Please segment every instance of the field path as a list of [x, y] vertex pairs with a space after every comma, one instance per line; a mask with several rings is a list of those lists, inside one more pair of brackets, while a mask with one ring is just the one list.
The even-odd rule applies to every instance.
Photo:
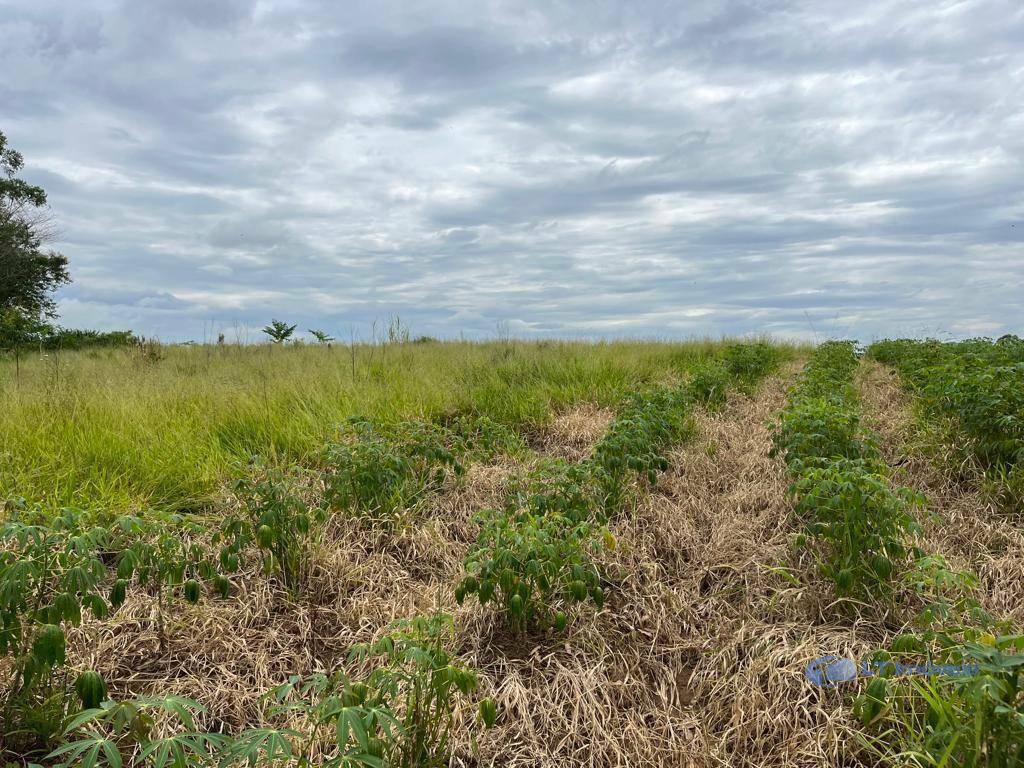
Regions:
[[832, 766], [844, 764], [844, 755], [853, 751], [843, 695], [811, 688], [802, 675], [807, 662], [821, 654], [865, 651], [873, 635], [822, 621], [832, 594], [813, 574], [813, 563], [799, 562], [789, 542], [796, 529], [787, 492], [788, 483], [781, 461], [771, 457], [771, 421], [785, 403], [787, 388], [800, 365], [793, 365], [763, 383], [752, 398], [735, 393], [721, 412], [696, 414], [697, 436], [674, 451], [671, 466], [631, 521], [618, 525], [621, 569], [627, 575], [612, 611], [613, 623], [630, 627], [631, 635], [616, 639], [610, 626], [603, 631], [624, 659], [633, 654], [629, 672], [652, 688], [647, 700], [660, 696], [661, 703], [643, 714], [647, 722], [671, 724], [672, 739], [648, 740], [649, 753], [632, 755], [635, 764], [713, 766]]

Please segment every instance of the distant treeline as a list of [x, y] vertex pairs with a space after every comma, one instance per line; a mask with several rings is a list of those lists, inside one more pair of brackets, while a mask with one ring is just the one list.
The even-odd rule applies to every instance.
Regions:
[[140, 340], [130, 331], [115, 331], [103, 332], [92, 330], [57, 328], [53, 327], [40, 336], [40, 346], [45, 349], [52, 350], [75, 350], [99, 347], [117, 347], [137, 344]]

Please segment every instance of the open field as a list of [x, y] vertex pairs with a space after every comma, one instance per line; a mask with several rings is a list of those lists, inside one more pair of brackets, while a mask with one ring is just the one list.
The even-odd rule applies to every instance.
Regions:
[[[3, 363], [0, 490], [8, 502], [0, 586], [5, 658], [4, 759], [35, 763], [62, 741], [70, 746], [45, 761], [72, 765], [651, 766], [1019, 765], [1024, 757], [1023, 647], [1024, 525], [1020, 515], [1018, 406], [1019, 348], [1010, 342], [938, 349], [880, 344], [859, 355], [852, 344], [830, 343], [812, 349], [762, 343], [400, 344], [369, 348], [171, 348], [158, 355], [116, 350], [23, 361], [19, 378]], [[893, 675], [893, 662], [970, 665], [969, 676]], [[808, 665], [827, 654], [875, 664], [844, 678], [844, 667], [813, 667], [826, 684], [809, 680]], [[987, 381], [986, 409], [966, 405]], [[982, 360], [994, 373], [966, 384]], [[941, 374], [948, 382], [943, 391], [924, 387]]]
[[15, 379], [13, 361], [0, 359], [0, 395], [4, 403], [0, 450], [6, 468], [0, 476], [0, 496], [18, 495], [55, 505], [76, 505], [118, 511], [151, 507], [186, 509], [203, 505], [230, 471], [232, 463], [254, 455], [277, 455], [301, 462], [317, 451], [347, 417], [358, 415], [370, 418], [443, 420], [464, 412], [482, 415], [516, 429], [529, 431], [549, 421], [553, 413], [584, 401], [611, 408], [630, 390], [674, 376], [689, 363], [713, 353], [717, 344], [710, 341], [681, 344], [633, 343], [598, 344], [497, 342], [488, 344], [444, 343], [315, 347], [159, 347], [156, 360], [147, 350], [106, 350], [59, 355], [52, 353], [22, 361], [20, 379]]

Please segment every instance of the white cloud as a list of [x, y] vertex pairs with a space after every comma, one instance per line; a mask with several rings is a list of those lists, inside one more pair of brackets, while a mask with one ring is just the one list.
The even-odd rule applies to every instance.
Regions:
[[27, 175], [47, 188], [75, 280], [60, 300], [67, 324], [132, 328], [167, 339], [202, 338], [212, 323], [260, 327], [271, 315], [344, 332], [396, 313], [429, 335], [490, 335], [499, 323], [517, 333], [544, 335], [680, 335], [769, 332], [799, 336], [830, 330], [864, 338], [895, 333], [997, 334], [1018, 329], [1024, 310], [1024, 91], [1024, 9], [1014, 0], [933, 3], [912, 8], [894, 1], [784, 0], [765, 10], [737, 0], [680, 4], [597, 2], [581, 15], [577, 3], [445, 1], [420, 10], [398, 0], [189, 3], [82, 0], [71, 14], [58, 0], [13, 0], [0, 22], [2, 129], [28, 160]]

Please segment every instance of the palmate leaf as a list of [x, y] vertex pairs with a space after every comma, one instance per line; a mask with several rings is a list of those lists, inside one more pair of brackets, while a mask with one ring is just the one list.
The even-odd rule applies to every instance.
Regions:
[[190, 765], [206, 765], [208, 760], [230, 740], [221, 734], [196, 732], [190, 732], [151, 741], [140, 750], [136, 763], [144, 764], [150, 760], [152, 768], [183, 768]]
[[96, 708], [85, 709], [69, 720], [63, 731], [64, 735], [69, 735], [86, 724], [94, 721], [106, 715], [109, 711], [110, 707], [101, 706]]
[[157, 698], [139, 698], [140, 703], [160, 709], [177, 716], [181, 723], [190, 731], [194, 729], [194, 714], [203, 714], [207, 712], [206, 708], [193, 700], [183, 697], [168, 696]]
[[46, 758], [47, 762], [59, 758], [64, 758], [53, 764], [55, 768], [94, 768], [100, 765], [104, 765], [113, 768], [122, 768], [122, 758], [115, 742], [103, 736], [95, 734], [85, 738], [65, 745], [53, 751]]
[[229, 766], [239, 762], [252, 766], [291, 760], [295, 755], [292, 739], [301, 739], [305, 735], [296, 730], [284, 728], [256, 728], [244, 731], [236, 737], [227, 742], [218, 755], [221, 766]]
[[368, 715], [367, 725], [372, 729], [379, 727], [391, 742], [397, 740], [404, 732], [404, 727], [391, 710], [381, 707], [368, 707], [364, 709]]
[[337, 743], [344, 748], [352, 738], [362, 751], [369, 751], [369, 736], [364, 718], [367, 712], [361, 707], [355, 707], [343, 707], [337, 712], [336, 729]]

